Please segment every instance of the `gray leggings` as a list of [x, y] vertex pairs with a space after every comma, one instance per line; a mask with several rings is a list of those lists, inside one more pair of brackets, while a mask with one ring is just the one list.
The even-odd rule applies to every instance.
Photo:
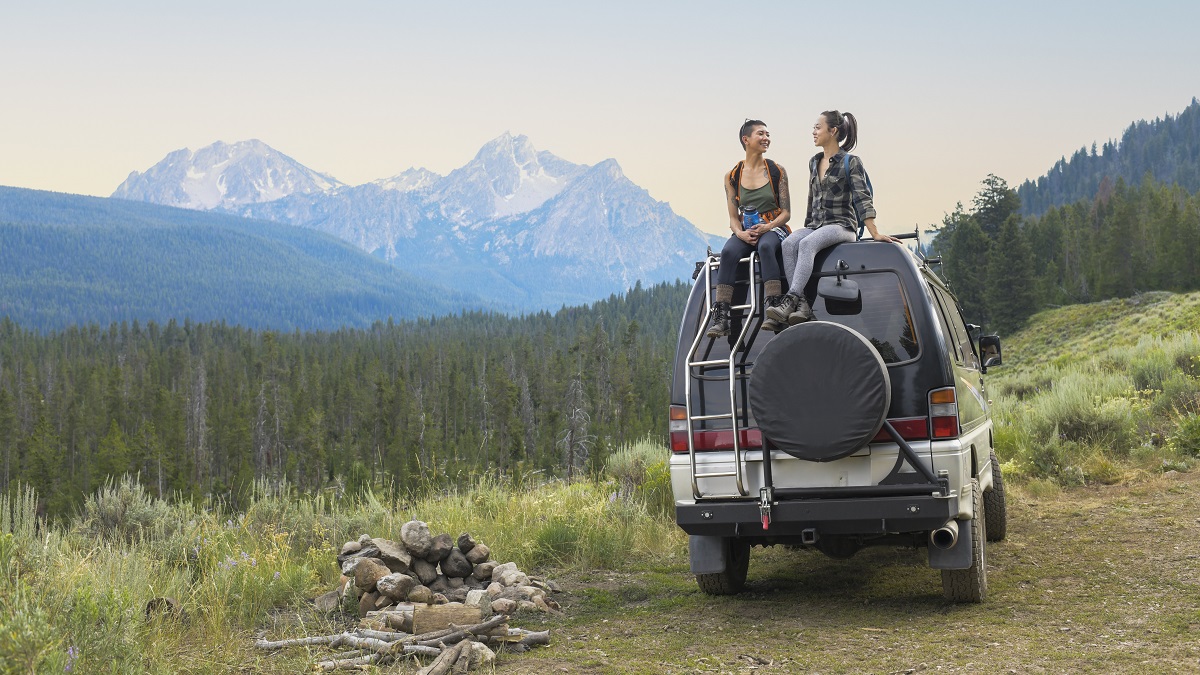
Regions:
[[838, 243], [855, 241], [857, 237], [855, 233], [837, 224], [830, 224], [814, 230], [804, 227], [798, 228], [783, 241], [782, 247], [785, 276], [790, 285], [787, 292], [803, 298], [804, 289], [812, 273], [815, 256], [819, 251]]

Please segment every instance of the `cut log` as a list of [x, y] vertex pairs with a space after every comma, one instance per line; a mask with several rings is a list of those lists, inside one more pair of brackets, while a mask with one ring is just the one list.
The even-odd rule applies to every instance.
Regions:
[[437, 659], [436, 659], [428, 666], [419, 670], [416, 675], [448, 675], [451, 671], [451, 669], [464, 652], [465, 642], [461, 642], [451, 647], [446, 648]]
[[434, 605], [414, 608], [412, 622], [412, 633], [419, 634], [440, 630], [447, 628], [454, 624], [465, 625], [479, 623], [481, 616], [481, 608], [450, 604], [452, 605]]

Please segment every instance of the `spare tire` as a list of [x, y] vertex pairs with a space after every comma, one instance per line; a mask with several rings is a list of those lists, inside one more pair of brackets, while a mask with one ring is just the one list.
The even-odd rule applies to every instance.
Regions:
[[768, 343], [757, 358], [750, 378], [748, 398], [759, 429], [774, 446], [797, 458], [819, 462], [835, 460], [852, 454], [867, 444], [881, 429], [890, 405], [891, 392], [890, 379], [884, 362], [869, 340], [853, 329], [833, 322], [811, 321], [784, 330]]

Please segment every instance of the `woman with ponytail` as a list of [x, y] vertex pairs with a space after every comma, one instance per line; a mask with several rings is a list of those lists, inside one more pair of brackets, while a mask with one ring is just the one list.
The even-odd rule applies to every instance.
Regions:
[[778, 322], [792, 325], [812, 319], [813, 314], [804, 294], [804, 289], [812, 272], [815, 256], [819, 251], [838, 243], [855, 241], [860, 218], [875, 241], [900, 243], [897, 239], [879, 232], [875, 224], [876, 215], [862, 162], [858, 157], [848, 154], [857, 143], [857, 123], [853, 114], [834, 111], [822, 112], [813, 128], [814, 144], [822, 149], [810, 161], [809, 199], [804, 227], [796, 230], [783, 243], [783, 263], [789, 289], [777, 303], [767, 307], [767, 316]]

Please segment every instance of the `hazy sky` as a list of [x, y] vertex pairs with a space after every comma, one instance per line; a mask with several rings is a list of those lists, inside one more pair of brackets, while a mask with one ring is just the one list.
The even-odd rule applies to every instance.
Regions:
[[768, 155], [802, 178], [813, 151], [809, 129], [819, 112], [830, 107], [854, 112], [860, 121], [859, 153], [873, 178], [881, 230], [895, 232], [938, 222], [958, 201], [969, 202], [983, 176], [992, 172], [1016, 185], [1084, 145], [1117, 137], [1131, 121], [1180, 112], [1200, 90], [1200, 2], [707, 2], [428, 2], [81, 2], [3, 2], [0, 20], [0, 184], [108, 196], [131, 170], [145, 170], [174, 149], [257, 138], [317, 170], [354, 185], [420, 165], [443, 174], [467, 162], [482, 144], [506, 131], [528, 135], [537, 147], [581, 164], [615, 157], [630, 178], [704, 230], [725, 231], [721, 174], [743, 155], [735, 136], [745, 117], [767, 120], [775, 142]]

